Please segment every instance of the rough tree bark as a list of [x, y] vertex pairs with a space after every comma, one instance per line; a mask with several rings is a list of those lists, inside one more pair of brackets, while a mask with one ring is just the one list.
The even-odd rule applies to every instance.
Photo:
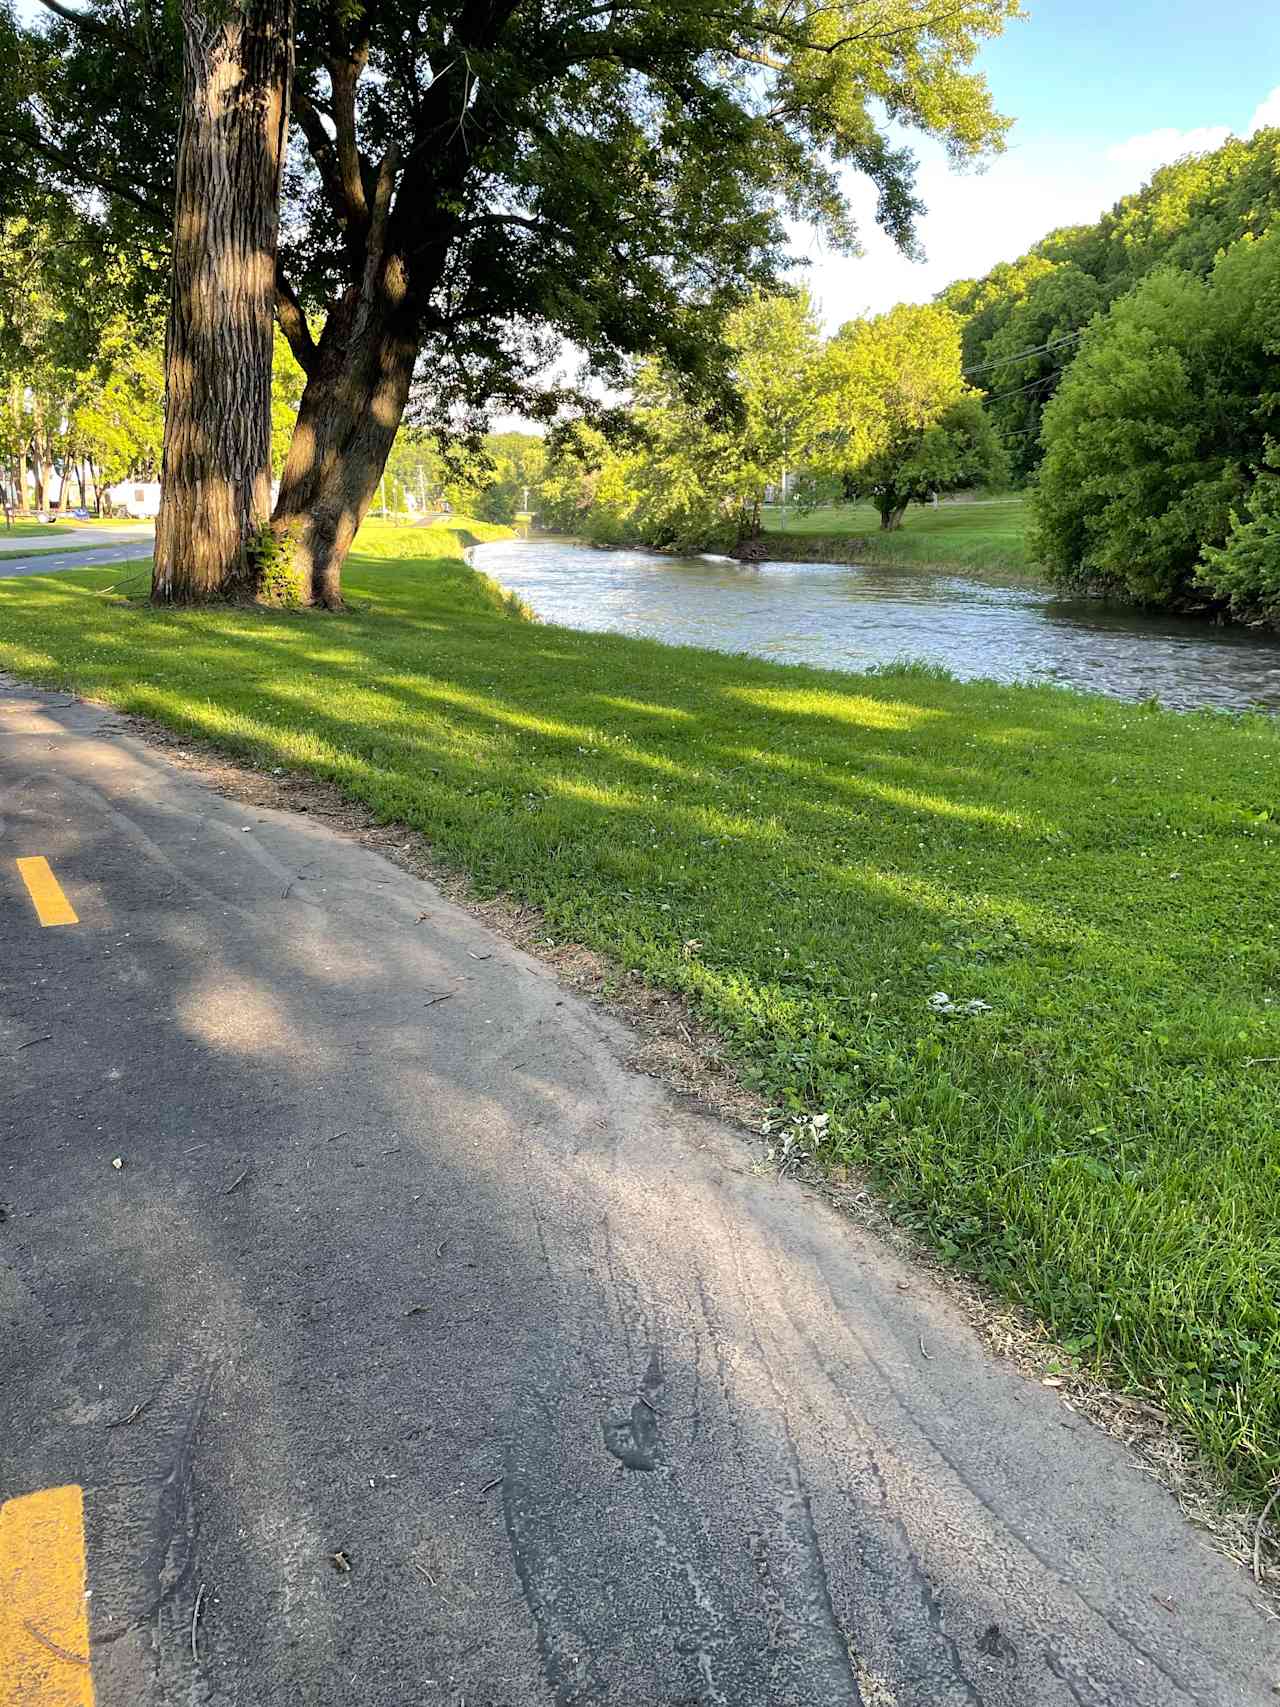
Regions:
[[176, 170], [171, 300], [166, 342], [166, 404], [160, 510], [156, 527], [152, 596], [160, 602], [195, 602], [254, 590], [253, 544], [270, 513], [270, 389], [281, 178], [292, 66], [293, 0], [182, 0], [184, 101]]
[[278, 537], [288, 540], [299, 598], [330, 609], [342, 608], [340, 570], [357, 530], [369, 510], [407, 402], [418, 341], [379, 316], [344, 343], [340, 333], [349, 317], [341, 308], [330, 317], [314, 371], [307, 380], [283, 473], [272, 527]]
[[393, 151], [378, 166], [361, 284], [350, 288], [329, 317], [319, 344], [305, 352], [307, 379], [283, 472], [272, 526], [278, 540], [287, 541], [298, 595], [304, 602], [341, 609], [341, 568], [355, 534], [370, 507], [407, 402], [420, 341], [408, 300], [408, 278], [403, 258], [386, 252], [386, 228], [398, 160]]
[[[303, 89], [294, 90], [293, 113], [311, 154], [345, 250], [346, 289], [330, 309], [318, 344], [283, 271], [277, 278], [278, 322], [307, 378], [274, 512], [273, 532], [287, 549], [299, 597], [326, 608], [341, 609], [341, 568], [357, 529], [371, 506], [405, 408], [427, 321], [441, 330], [428, 305], [443, 275], [457, 231], [449, 212], [470, 170], [480, 122], [469, 104], [476, 91], [465, 51], [433, 80], [418, 120], [419, 143], [403, 160], [393, 145], [379, 162], [362, 154], [357, 133], [357, 89], [368, 58], [368, 43], [357, 37], [336, 45], [326, 65], [331, 89], [323, 112]], [[481, 0], [467, 28], [497, 31], [518, 0]]]

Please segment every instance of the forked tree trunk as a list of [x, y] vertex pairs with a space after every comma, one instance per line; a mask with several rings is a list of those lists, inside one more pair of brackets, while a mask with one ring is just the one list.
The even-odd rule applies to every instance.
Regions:
[[881, 530], [886, 531], [895, 531], [900, 528], [907, 506], [905, 502], [883, 502], [878, 506], [881, 520]]
[[270, 390], [281, 174], [292, 62], [292, 0], [183, 0], [183, 103], [176, 172], [171, 301], [166, 341], [166, 402], [160, 508], [156, 528], [152, 597], [161, 602], [196, 602], [254, 589], [253, 545], [270, 512]]
[[328, 320], [304, 391], [284, 468], [272, 528], [289, 553], [298, 598], [329, 609], [341, 609], [341, 569], [355, 535], [371, 506], [407, 402], [418, 344], [404, 311], [405, 283], [403, 267], [396, 256], [379, 268], [375, 252], [371, 278], [359, 292], [353, 290]]

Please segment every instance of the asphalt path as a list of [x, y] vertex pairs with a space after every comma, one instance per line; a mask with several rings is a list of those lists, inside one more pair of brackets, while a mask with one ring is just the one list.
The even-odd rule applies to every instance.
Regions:
[[127, 535], [122, 541], [114, 529], [108, 536], [105, 529], [92, 534], [95, 540], [110, 537], [112, 544], [72, 545], [66, 542], [87, 538], [88, 530], [63, 536], [63, 542], [41, 542], [27, 555], [9, 557], [7, 552], [22, 550], [26, 540], [6, 544], [4, 533], [0, 531], [0, 578], [98, 567], [126, 561], [150, 559], [154, 535], [150, 529]]
[[136, 739], [107, 712], [0, 681], [0, 1701], [4, 1706], [465, 1707], [611, 1703], [621, 1707], [1170, 1707], [1271, 1702], [1280, 1676], [1280, 1631], [1245, 1575], [1215, 1553], [1127, 1452], [1065, 1408], [1059, 1395], [991, 1357], [940, 1288], [800, 1186], [770, 1177], [749, 1139], [627, 1066], [636, 1038], [435, 890], [316, 821], [229, 801]]

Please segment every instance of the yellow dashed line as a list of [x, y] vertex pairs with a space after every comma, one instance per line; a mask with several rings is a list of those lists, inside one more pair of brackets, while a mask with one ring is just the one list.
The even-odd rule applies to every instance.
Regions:
[[45, 858], [40, 857], [18, 858], [16, 862], [20, 874], [31, 896], [39, 921], [43, 927], [78, 923], [78, 918]]
[[0, 1506], [0, 1707], [94, 1707], [94, 1691], [90, 1666], [82, 1489], [76, 1484], [17, 1497]]

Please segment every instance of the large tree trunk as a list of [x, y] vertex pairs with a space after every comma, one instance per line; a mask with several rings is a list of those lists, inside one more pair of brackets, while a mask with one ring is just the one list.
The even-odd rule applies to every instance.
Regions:
[[156, 529], [152, 597], [162, 602], [194, 602], [254, 590], [253, 548], [270, 512], [270, 390], [281, 174], [292, 62], [292, 0], [234, 0], [229, 7], [202, 0], [183, 0], [183, 104], [176, 173], [171, 299], [166, 342], [166, 404], [160, 507]]
[[284, 468], [272, 528], [289, 553], [298, 598], [331, 609], [341, 609], [341, 568], [356, 533], [372, 503], [408, 399], [418, 341], [405, 308], [405, 273], [397, 256], [380, 267], [375, 244], [365, 286], [351, 292], [330, 316], [311, 366]]
[[891, 499], [878, 501], [881, 530], [886, 531], [895, 531], [900, 528], [907, 508], [907, 503]]

